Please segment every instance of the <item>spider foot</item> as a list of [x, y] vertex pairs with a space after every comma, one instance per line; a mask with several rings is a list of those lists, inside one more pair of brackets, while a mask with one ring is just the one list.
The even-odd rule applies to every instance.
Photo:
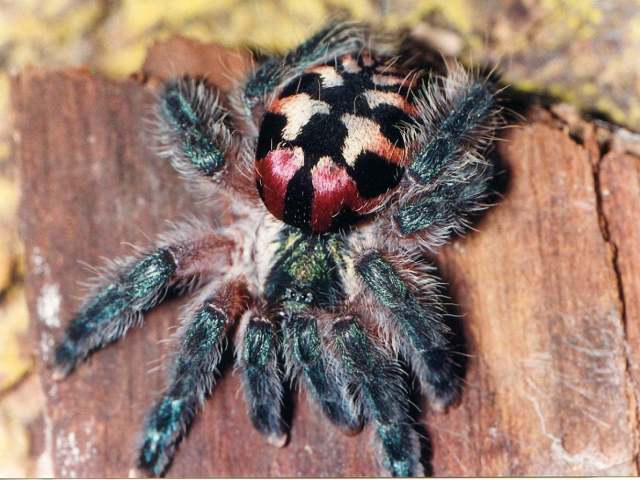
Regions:
[[272, 434], [267, 437], [267, 442], [271, 445], [278, 448], [283, 448], [288, 443], [289, 437], [288, 433], [284, 433], [279, 435], [276, 434]]
[[411, 426], [407, 424], [401, 424], [397, 425], [380, 425], [376, 430], [376, 435], [379, 440], [381, 446], [378, 453], [384, 468], [394, 477], [420, 477], [424, 476], [424, 469], [422, 465], [419, 461], [420, 446], [415, 432]]

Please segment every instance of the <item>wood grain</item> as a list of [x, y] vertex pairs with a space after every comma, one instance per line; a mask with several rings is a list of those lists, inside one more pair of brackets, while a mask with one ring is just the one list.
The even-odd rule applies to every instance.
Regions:
[[[638, 395], [640, 338], [639, 315], [640, 304], [639, 259], [640, 166], [637, 157], [615, 151], [601, 157], [600, 144], [592, 136], [577, 143], [562, 120], [541, 109], [533, 109], [524, 125], [510, 131], [498, 149], [509, 179], [503, 200], [480, 221], [477, 231], [451, 244], [438, 258], [463, 319], [470, 357], [463, 402], [446, 414], [425, 413], [422, 418], [430, 439], [425, 458], [435, 475], [629, 475], [638, 474]], [[152, 154], [140, 123], [152, 100], [152, 84], [139, 78], [117, 83], [80, 71], [45, 72], [30, 69], [12, 80], [16, 160], [20, 166], [22, 186], [22, 234], [26, 245], [28, 300], [41, 365], [78, 302], [78, 283], [89, 276], [78, 260], [99, 265], [101, 256], [116, 257], [132, 251], [123, 241], [142, 245], [165, 228], [164, 221], [198, 209], [170, 167]], [[52, 384], [47, 368], [39, 370], [47, 397], [44, 449], [58, 476], [126, 476], [133, 464], [138, 433], [144, 413], [162, 387], [166, 372], [161, 361], [171, 350], [166, 340], [176, 323], [178, 301], [173, 300], [147, 315], [144, 328], [135, 329], [122, 341], [97, 353], [64, 383]], [[228, 368], [178, 453], [169, 476], [353, 476], [377, 474], [367, 430], [357, 437], [345, 437], [314, 412], [304, 394], [295, 395], [291, 440], [286, 449], [273, 449], [250, 427], [236, 374]], [[215, 77], [225, 63], [237, 71], [249, 65], [239, 54], [178, 40], [154, 48], [145, 67], [145, 79], [181, 72], [207, 73], [223, 89], [230, 85], [227, 75]], [[167, 71], [167, 58], [176, 60]]]

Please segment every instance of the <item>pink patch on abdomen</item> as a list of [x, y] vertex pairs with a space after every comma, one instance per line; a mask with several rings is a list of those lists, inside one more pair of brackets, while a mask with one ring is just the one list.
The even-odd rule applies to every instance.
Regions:
[[288, 184], [291, 179], [294, 175], [304, 163], [304, 155], [300, 149], [278, 149], [270, 151], [263, 159], [256, 162], [255, 168], [258, 181], [262, 184], [263, 190], [264, 202], [268, 210], [279, 219], [283, 219], [284, 205]]
[[314, 191], [311, 214], [311, 229], [316, 232], [326, 232], [330, 227], [334, 216], [339, 213], [343, 205], [357, 210], [363, 206], [364, 202], [359, 196], [355, 182], [347, 173], [345, 169], [334, 164], [329, 158], [321, 160], [312, 170], [312, 183]]

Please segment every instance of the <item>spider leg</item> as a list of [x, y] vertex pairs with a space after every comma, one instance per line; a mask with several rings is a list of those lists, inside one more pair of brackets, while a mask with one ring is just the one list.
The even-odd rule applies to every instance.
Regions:
[[490, 191], [489, 187], [493, 174], [491, 166], [466, 166], [458, 171], [460, 179], [455, 181], [441, 183], [436, 186], [426, 195], [409, 200], [400, 206], [395, 217], [397, 224], [402, 235], [409, 235], [429, 231], [431, 235], [429, 239], [432, 244], [436, 246], [441, 244], [453, 233], [462, 233], [468, 226], [470, 216], [483, 210], [489, 206]]
[[358, 50], [365, 45], [366, 33], [363, 25], [355, 22], [334, 22], [327, 25], [300, 45], [287, 53], [282, 57], [271, 57], [263, 63], [248, 77], [243, 90], [243, 100], [246, 110], [249, 110], [259, 103], [263, 98], [291, 79], [301, 74], [305, 69], [314, 64], [330, 60], [337, 56]]
[[230, 129], [225, 123], [226, 111], [220, 103], [219, 94], [215, 88], [202, 79], [185, 76], [167, 82], [157, 98], [155, 125], [160, 146], [160, 154], [170, 160], [175, 169], [188, 179], [217, 179], [225, 168], [230, 151], [237, 148]]
[[350, 397], [345, 384], [336, 374], [334, 365], [330, 365], [334, 360], [328, 356], [324, 350], [318, 330], [316, 319], [308, 315], [302, 316], [292, 315], [285, 319], [283, 326], [287, 352], [287, 361], [290, 371], [299, 371], [308, 389], [327, 417], [336, 425], [346, 430], [347, 434], [359, 431], [363, 427], [356, 408]]
[[102, 280], [88, 300], [79, 309], [71, 321], [62, 338], [56, 346], [53, 360], [54, 378], [61, 379], [72, 371], [78, 362], [86, 358], [92, 351], [115, 341], [125, 335], [128, 329], [141, 319], [142, 314], [159, 303], [169, 287], [187, 284], [209, 269], [211, 264], [219, 264], [233, 245], [232, 241], [221, 237], [203, 225], [180, 225], [177, 230], [181, 240], [171, 241], [160, 239], [157, 247], [135, 258], [114, 262], [118, 266]]
[[[423, 391], [429, 398], [433, 407], [442, 410], [459, 398], [461, 379], [457, 370], [451, 343], [451, 330], [445, 322], [444, 312], [437, 287], [439, 282], [435, 280], [429, 268], [418, 272], [412, 270], [409, 265], [418, 263], [403, 256], [393, 257], [374, 250], [364, 253], [356, 262], [356, 272], [376, 303], [385, 309], [383, 322], [394, 322], [390, 330], [405, 357], [409, 360], [418, 378]], [[420, 278], [419, 285], [410, 280]]]
[[267, 436], [268, 442], [275, 446], [281, 447], [285, 445], [288, 438], [281, 417], [283, 390], [282, 381], [278, 364], [278, 334], [273, 323], [267, 317], [256, 310], [251, 310], [243, 318], [244, 326], [237, 352], [237, 363], [242, 374], [244, 395], [248, 406], [249, 415], [254, 426], [258, 431]]
[[162, 475], [171, 462], [177, 447], [185, 435], [205, 397], [214, 387], [214, 375], [221, 358], [228, 330], [246, 307], [247, 299], [244, 285], [238, 281], [216, 289], [214, 293], [206, 292], [189, 308], [184, 320], [180, 338], [179, 351], [176, 356], [168, 384], [163, 394], [148, 414], [144, 427], [138, 462], [139, 467], [157, 476]]
[[482, 156], [492, 140], [493, 133], [499, 124], [500, 107], [497, 103], [494, 90], [487, 81], [473, 77], [460, 66], [455, 66], [444, 79], [433, 79], [416, 94], [415, 101], [418, 117], [417, 123], [407, 130], [407, 145], [413, 145], [411, 154], [414, 160], [408, 167], [407, 187], [401, 196], [398, 207], [391, 212], [400, 234], [406, 236], [428, 230], [431, 235], [427, 240], [438, 246], [453, 232], [462, 232], [468, 224], [467, 217], [488, 207], [489, 182], [493, 174], [492, 167]]
[[353, 383], [359, 394], [359, 398], [366, 414], [374, 422], [376, 442], [381, 463], [393, 476], [424, 476], [423, 468], [420, 462], [418, 435], [412, 427], [407, 412], [407, 395], [403, 383], [401, 370], [388, 354], [372, 341], [354, 317], [343, 317], [334, 323], [331, 333], [334, 348], [345, 376]]

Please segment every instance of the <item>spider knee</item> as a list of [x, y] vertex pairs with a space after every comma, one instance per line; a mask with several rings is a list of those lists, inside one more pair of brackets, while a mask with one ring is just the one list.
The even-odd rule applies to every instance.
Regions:
[[176, 271], [178, 267], [178, 262], [173, 252], [168, 248], [161, 248], [144, 257], [133, 265], [130, 271], [126, 274], [122, 283], [128, 287], [126, 294], [136, 302], [141, 302], [145, 307], [147, 302], [166, 286], [172, 276]]

